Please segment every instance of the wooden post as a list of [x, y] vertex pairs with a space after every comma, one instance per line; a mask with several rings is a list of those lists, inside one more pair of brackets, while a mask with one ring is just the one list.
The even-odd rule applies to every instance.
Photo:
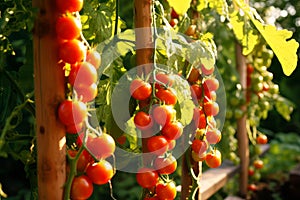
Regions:
[[[237, 124], [237, 130], [238, 148], [238, 152], [240, 159], [240, 164], [241, 166], [240, 171], [239, 186], [239, 190], [240, 196], [245, 198], [247, 194], [248, 177], [249, 159], [249, 142], [247, 133], [246, 126], [247, 115], [245, 114], [242, 118], [238, 119]], [[237, 67], [240, 77], [241, 84], [243, 89], [246, 91], [244, 91], [244, 95], [246, 98], [247, 78], [246, 58], [242, 55], [242, 47], [240, 44], [236, 44], [236, 61]], [[241, 108], [243, 112], [247, 112], [247, 108], [244, 104]]]
[[33, 6], [39, 8], [39, 12], [36, 21], [34, 32], [34, 80], [35, 92], [36, 114], [37, 156], [38, 184], [38, 191], [39, 199], [48, 200], [59, 200], [63, 199], [63, 191], [66, 178], [66, 166], [65, 147], [66, 145], [65, 130], [64, 126], [59, 122], [56, 113], [59, 104], [65, 97], [65, 90], [64, 73], [62, 69], [58, 64], [58, 50], [55, 32], [55, 23], [57, 16], [55, 5], [52, 0], [33, 0]]
[[[153, 64], [153, 60], [154, 46], [152, 29], [151, 25], [152, 21], [152, 0], [135, 0], [134, 3], [135, 14], [134, 18], [135, 24], [135, 31], [136, 37], [135, 35], [136, 47], [136, 57], [137, 73], [139, 76], [144, 75], [144, 77], [151, 72]], [[148, 152], [147, 145], [147, 138], [142, 138], [142, 149], [144, 153]], [[149, 153], [147, 157], [143, 156], [143, 162], [146, 167], [151, 160], [151, 156]]]

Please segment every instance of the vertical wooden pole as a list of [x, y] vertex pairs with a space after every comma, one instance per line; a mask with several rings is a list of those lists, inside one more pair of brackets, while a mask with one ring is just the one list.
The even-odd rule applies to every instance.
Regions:
[[[134, 18], [135, 24], [135, 31], [136, 37], [135, 35], [136, 45], [136, 57], [137, 73], [139, 76], [144, 75], [144, 77], [151, 72], [153, 61], [154, 46], [152, 29], [151, 25], [152, 21], [152, 0], [135, 0], [134, 3], [135, 14]], [[147, 145], [147, 138], [142, 138], [142, 149], [144, 153], [148, 152]], [[148, 157], [143, 156], [143, 162], [146, 167], [151, 159], [151, 155]]]
[[38, 187], [38, 191], [39, 199], [48, 200], [58, 200], [63, 199], [63, 191], [66, 175], [66, 168], [65, 145], [66, 145], [65, 130], [63, 126], [58, 120], [56, 113], [58, 105], [65, 97], [64, 80], [64, 74], [62, 68], [58, 64], [58, 51], [55, 32], [55, 23], [57, 16], [55, 5], [52, 0], [33, 0], [33, 6], [39, 8], [39, 12], [36, 21], [34, 32], [34, 80], [35, 92], [36, 114], [37, 153]]
[[[247, 194], [248, 177], [249, 159], [249, 142], [247, 133], [246, 128], [246, 123], [247, 115], [245, 114], [244, 116], [237, 121], [237, 130], [238, 148], [238, 152], [240, 159], [241, 167], [240, 171], [239, 186], [239, 190], [240, 196], [245, 198]], [[246, 98], [247, 76], [246, 60], [245, 58], [242, 54], [242, 47], [240, 44], [236, 44], [236, 61], [237, 67], [240, 77], [241, 84], [243, 89], [245, 89], [244, 94], [243, 94]], [[243, 112], [247, 112], [247, 108], [244, 104], [241, 108]]]

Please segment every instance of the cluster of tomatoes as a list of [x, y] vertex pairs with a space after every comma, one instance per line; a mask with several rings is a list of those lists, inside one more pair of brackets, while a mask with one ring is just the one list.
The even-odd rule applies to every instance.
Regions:
[[216, 92], [219, 87], [219, 81], [213, 76], [214, 68], [208, 70], [202, 65], [200, 69], [192, 68], [187, 80], [190, 84], [192, 95], [196, 106], [194, 110], [193, 120], [195, 129], [194, 138], [191, 145], [192, 153], [192, 158], [197, 162], [201, 161], [205, 161], [208, 166], [212, 168], [220, 167], [221, 163], [221, 154], [219, 150], [210, 148], [209, 149], [210, 145], [214, 145], [220, 142], [222, 136], [220, 130], [218, 130], [217, 125], [215, 118], [219, 112], [219, 105], [216, 101]]
[[65, 71], [68, 76], [67, 86], [71, 91], [67, 98], [61, 102], [58, 108], [58, 117], [62, 123], [66, 128], [66, 132], [70, 134], [78, 134], [76, 145], [71, 147], [68, 151], [69, 164], [67, 166], [68, 177], [73, 176], [70, 187], [70, 197], [73, 199], [87, 199], [93, 194], [93, 184], [101, 185], [109, 182], [114, 174], [114, 167], [105, 159], [113, 155], [115, 148], [115, 141], [109, 134], [102, 133], [100, 127], [96, 128], [92, 127], [89, 123], [89, 102], [93, 101], [97, 94], [97, 70], [100, 66], [101, 62], [101, 55], [95, 50], [91, 50], [88, 44], [85, 40], [82, 34], [82, 30], [79, 12], [83, 6], [83, 0], [73, 0], [65, 1], [57, 0], [56, 5], [59, 15], [56, 22], [56, 34], [59, 47], [58, 48], [59, 62], [64, 65]]
[[[149, 190], [149, 195], [144, 199], [174, 199], [177, 193], [175, 183], [168, 179], [168, 175], [172, 174], [177, 169], [177, 162], [171, 151], [175, 146], [177, 138], [180, 138], [183, 132], [183, 126], [176, 118], [176, 111], [173, 106], [177, 103], [176, 93], [171, 87], [174, 82], [173, 74], [172, 75], [159, 72], [153, 75], [153, 80], [149, 81], [146, 81], [139, 78], [133, 80], [130, 85], [130, 93], [133, 98], [138, 101], [138, 107], [134, 117], [134, 125], [140, 130], [145, 141], [145, 147], [144, 153], [151, 153], [151, 162], [144, 161], [150, 166], [144, 166], [138, 170], [136, 177], [138, 184], [144, 188]], [[167, 176], [167, 178], [161, 178], [165, 176]]]
[[[248, 170], [248, 174], [250, 178], [249, 180], [250, 182], [248, 185], [248, 190], [252, 192], [255, 192], [257, 189], [257, 185], [256, 187], [255, 181], [257, 181], [261, 178], [260, 171], [258, 171], [264, 167], [264, 162], [257, 156], [252, 163]], [[267, 136], [264, 134], [260, 133], [256, 138], [256, 143], [259, 145], [267, 144], [268, 140]], [[259, 147], [260, 146], [256, 147], [259, 148]], [[256, 152], [259, 153], [261, 152]]]

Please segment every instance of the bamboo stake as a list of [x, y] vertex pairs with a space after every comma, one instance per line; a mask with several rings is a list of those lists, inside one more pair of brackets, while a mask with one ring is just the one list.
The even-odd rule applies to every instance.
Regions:
[[35, 92], [36, 114], [37, 153], [38, 187], [38, 192], [39, 198], [44, 200], [63, 199], [63, 191], [66, 175], [66, 165], [65, 148], [66, 144], [65, 129], [61, 123], [57, 120], [56, 111], [59, 103], [65, 98], [64, 79], [64, 74], [62, 68], [58, 66], [57, 45], [55, 31], [55, 23], [57, 16], [55, 9], [55, 5], [52, 0], [43, 0], [45, 1], [33, 0], [33, 6], [39, 8], [39, 13], [36, 22], [34, 32], [34, 78]]

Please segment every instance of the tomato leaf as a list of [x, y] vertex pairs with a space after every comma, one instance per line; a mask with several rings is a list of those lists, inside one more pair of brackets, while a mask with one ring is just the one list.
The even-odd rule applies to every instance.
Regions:
[[292, 36], [292, 32], [284, 29], [282, 30], [277, 30], [274, 26], [270, 25], [265, 26], [257, 20], [253, 18], [251, 18], [251, 20], [258, 30], [262, 35], [270, 47], [274, 52], [282, 66], [283, 71], [285, 75], [290, 76], [297, 66], [298, 57], [296, 52], [299, 46], [299, 44], [296, 40], [292, 39], [290, 39]]
[[292, 102], [287, 99], [283, 97], [279, 97], [276, 102], [275, 105], [276, 109], [278, 112], [285, 120], [290, 121], [291, 117], [292, 116], [290, 116], [294, 109], [294, 106]]
[[231, 26], [232, 24], [233, 31], [236, 37], [240, 42], [242, 44], [243, 50], [243, 55], [247, 55], [250, 54], [258, 43], [259, 39], [258, 36], [253, 29], [249, 27], [251, 25], [246, 25], [245, 22], [238, 13], [239, 12], [234, 12], [229, 15]]
[[181, 15], [185, 14], [190, 7], [191, 0], [168, 0], [170, 6], [173, 7], [177, 14]]

